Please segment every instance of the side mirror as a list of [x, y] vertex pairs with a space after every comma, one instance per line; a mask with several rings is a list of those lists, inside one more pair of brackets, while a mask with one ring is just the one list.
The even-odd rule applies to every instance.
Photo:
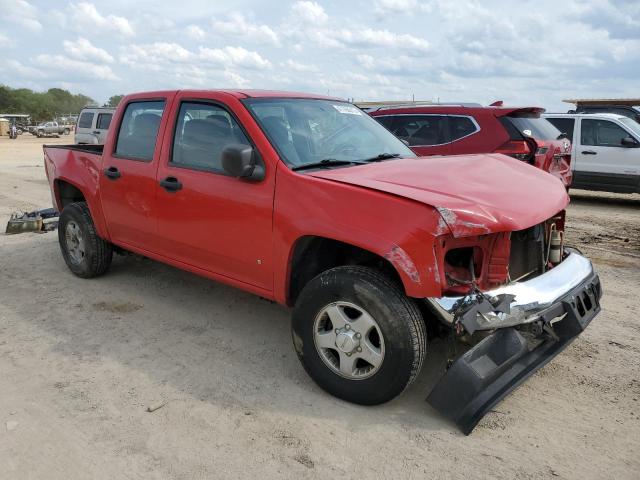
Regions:
[[242, 144], [231, 144], [224, 148], [221, 154], [222, 166], [225, 172], [234, 177], [244, 179], [251, 181], [259, 181], [264, 179], [265, 173], [264, 167], [260, 158], [256, 151], [250, 145]]
[[623, 147], [631, 148], [638, 147], [639, 145], [637, 141], [633, 138], [629, 136], [621, 139], [621, 143]]

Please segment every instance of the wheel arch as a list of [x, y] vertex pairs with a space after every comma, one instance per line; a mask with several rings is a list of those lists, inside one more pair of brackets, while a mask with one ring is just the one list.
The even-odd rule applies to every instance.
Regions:
[[289, 257], [286, 290], [286, 303], [291, 306], [295, 304], [296, 299], [304, 287], [309, 281], [322, 272], [338, 266], [356, 265], [372, 267], [385, 273], [406, 292], [406, 279], [401, 271], [393, 264], [388, 255], [381, 255], [371, 249], [324, 236], [306, 235], [297, 239], [291, 249]]

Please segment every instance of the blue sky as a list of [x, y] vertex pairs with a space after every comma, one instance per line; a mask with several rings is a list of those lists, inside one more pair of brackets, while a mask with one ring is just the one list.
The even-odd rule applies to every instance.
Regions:
[[580, 97], [640, 97], [640, 0], [547, 1], [402, 0], [336, 1], [221, 1], [187, 0], [159, 2], [149, 0], [73, 1], [0, 0], [0, 84], [41, 90], [56, 86], [91, 96], [101, 102], [113, 94], [167, 88], [226, 88], [243, 87], [307, 91], [363, 100], [402, 99], [479, 102], [485, 104], [501, 99], [510, 104], [543, 106], [552, 111], [567, 110], [561, 99]]

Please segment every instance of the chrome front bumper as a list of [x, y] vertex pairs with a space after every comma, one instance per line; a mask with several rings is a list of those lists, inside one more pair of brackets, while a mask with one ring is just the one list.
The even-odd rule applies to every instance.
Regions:
[[[485, 298], [494, 299], [496, 305], [501, 297], [508, 306], [496, 310], [486, 307], [492, 304], [485, 300], [485, 306], [470, 319], [471, 329], [461, 322], [472, 333], [476, 330], [491, 330], [530, 323], [540, 319], [550, 312], [557, 311], [554, 307], [571, 295], [575, 298], [577, 290], [578, 299], [569, 300], [580, 303], [584, 301], [588, 311], [592, 296], [585, 294], [581, 297], [580, 286], [589, 291], [597, 288], [596, 296], [600, 296], [600, 285], [590, 260], [583, 256], [575, 250], [567, 249], [569, 253], [565, 260], [545, 273], [527, 281], [511, 283], [483, 293]], [[444, 323], [452, 325], [460, 315], [482, 302], [465, 297], [446, 297], [436, 298], [432, 297], [425, 300]], [[579, 304], [576, 308], [581, 309]]]

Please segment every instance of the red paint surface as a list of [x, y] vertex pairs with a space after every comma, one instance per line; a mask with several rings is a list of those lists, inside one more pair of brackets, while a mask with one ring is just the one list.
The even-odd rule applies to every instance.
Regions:
[[[472, 245], [495, 243], [498, 233], [527, 228], [561, 211], [569, 201], [561, 182], [533, 167], [499, 155], [418, 158], [393, 160], [361, 166], [322, 171], [293, 173], [280, 158], [239, 99], [248, 96], [327, 98], [303, 94], [251, 91], [172, 91], [130, 95], [124, 99], [115, 113], [102, 156], [54, 147], [45, 147], [45, 166], [58, 209], [60, 205], [56, 181], [68, 181], [84, 194], [100, 236], [132, 251], [241, 288], [287, 304], [292, 255], [298, 241], [311, 235], [337, 240], [366, 249], [390, 261], [401, 278], [407, 294], [415, 297], [442, 296], [443, 274], [440, 239], [457, 237]], [[178, 168], [168, 163], [175, 121], [182, 98], [214, 101], [228, 109], [240, 122], [265, 162], [265, 180], [249, 182], [208, 172]], [[113, 158], [114, 142], [126, 104], [135, 99], [166, 99], [166, 104], [152, 162]], [[157, 182], [171, 175], [183, 182], [183, 190], [168, 194]], [[116, 165], [123, 177], [113, 182], [102, 171]]]

